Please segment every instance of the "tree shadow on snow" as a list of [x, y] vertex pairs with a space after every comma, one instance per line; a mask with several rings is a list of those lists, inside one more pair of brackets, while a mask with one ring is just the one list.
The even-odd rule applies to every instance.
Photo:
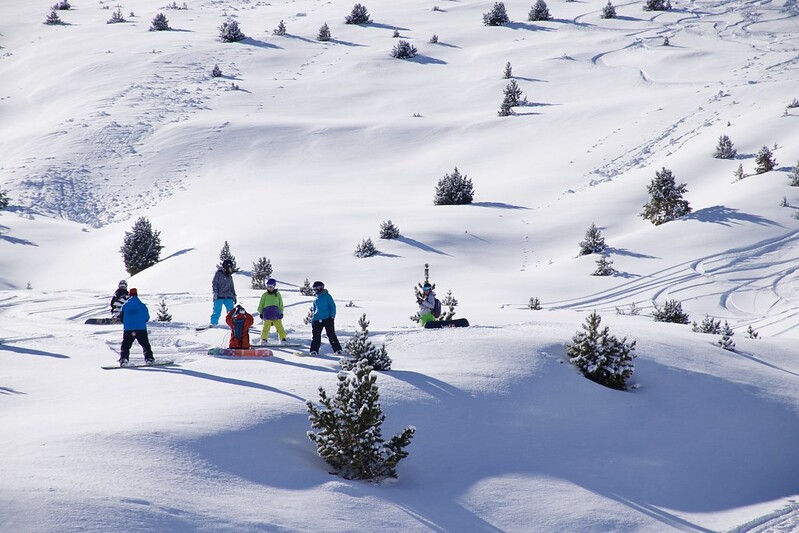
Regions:
[[376, 23], [373, 22], [371, 23], [356, 25], [362, 27], [371, 27], [381, 29], [393, 30], [402, 31], [409, 31], [410, 29], [408, 28], [391, 25], [388, 24]]
[[514, 30], [520, 30], [550, 32], [555, 30], [551, 28], [523, 22], [510, 22], [505, 26]]
[[701, 209], [685, 216], [685, 220], [696, 220], [700, 222], [722, 224], [720, 225], [731, 226], [735, 224], [751, 223], [763, 226], [772, 226], [783, 227], [779, 224], [766, 218], [756, 215], [743, 213], [736, 209], [730, 208], [720, 205], [710, 207]]
[[258, 40], [250, 37], [246, 37], [246, 38], [237, 42], [239, 43], [256, 47], [260, 48], [273, 49], [282, 49], [282, 47], [269, 43], [265, 41]]
[[633, 252], [623, 248], [609, 247], [605, 250], [610, 254], [612, 254], [621, 256], [625, 256], [642, 259], [656, 259], [656, 257], [644, 254]]
[[331, 38], [328, 42], [334, 44], [335, 44], [352, 47], [365, 47], [366, 45], [361, 44], [343, 40]]
[[23, 355], [29, 355], [50, 357], [60, 359], [69, 359], [70, 357], [66, 355], [50, 352], [14, 346], [9, 346], [4, 344], [0, 344], [0, 352], [6, 351]]
[[169, 259], [183, 255], [187, 253], [195, 250], [195, 248], [186, 248], [173, 253], [158, 262], [163, 262]]
[[292, 393], [260, 383], [244, 380], [219, 376], [182, 367], [153, 367], [139, 369], [135, 368], [129, 369], [135, 371], [158, 372], [189, 377], [193, 377], [231, 385], [251, 388], [290, 397], [304, 402], [306, 400]]
[[444, 65], [448, 63], [445, 61], [428, 56], [422, 55], [417, 55], [413, 57], [404, 60], [415, 63], [424, 64], [429, 64]]
[[418, 248], [424, 251], [433, 253], [441, 255], [449, 256], [451, 255], [411, 238], [403, 236], [401, 236], [395, 240], [397, 240], [404, 243]]
[[468, 205], [479, 207], [504, 209], [517, 210], [529, 210], [529, 207], [520, 206], [499, 202], [474, 202]]
[[2, 240], [14, 244], [32, 246], [38, 247], [39, 246], [35, 243], [26, 239], [22, 239], [6, 235], [0, 234], [0, 240]]

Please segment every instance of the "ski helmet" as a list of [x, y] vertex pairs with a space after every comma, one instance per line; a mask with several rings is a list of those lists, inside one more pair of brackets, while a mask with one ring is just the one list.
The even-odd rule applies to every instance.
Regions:
[[276, 287], [276, 280], [269, 278], [266, 284], [267, 288], [271, 287], [274, 288]]
[[120, 288], [127, 288], [127, 284], [126, 280], [120, 280], [118, 286]]
[[325, 286], [323, 282], [319, 281], [315, 281], [312, 286], [313, 289], [316, 290], [321, 290], [325, 288]]
[[429, 283], [425, 283], [423, 286], [423, 291], [428, 290], [432, 290], [432, 285]]
[[233, 263], [232, 260], [228, 259], [225, 259], [222, 263], [222, 267], [226, 269], [230, 267], [233, 267]]

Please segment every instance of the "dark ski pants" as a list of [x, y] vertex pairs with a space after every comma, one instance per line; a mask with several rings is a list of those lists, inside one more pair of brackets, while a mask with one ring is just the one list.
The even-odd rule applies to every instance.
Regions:
[[335, 353], [341, 351], [341, 347], [335, 331], [334, 318], [328, 318], [320, 321], [316, 321], [312, 322], [312, 340], [310, 348], [310, 351], [318, 353], [321, 345], [321, 334], [323, 329], [324, 329], [331, 347]]
[[123, 333], [123, 338], [120, 351], [120, 360], [128, 361], [130, 350], [135, 339], [143, 349], [145, 359], [153, 359], [153, 352], [148, 337], [147, 330], [125, 330]]

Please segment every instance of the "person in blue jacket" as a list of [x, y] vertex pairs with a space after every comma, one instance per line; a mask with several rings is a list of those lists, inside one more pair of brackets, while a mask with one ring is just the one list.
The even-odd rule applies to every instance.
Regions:
[[336, 305], [330, 293], [326, 290], [323, 282], [319, 281], [315, 281], [312, 286], [316, 296], [313, 306], [312, 327], [312, 340], [310, 350], [310, 355], [318, 355], [321, 344], [321, 334], [324, 329], [333, 350], [337, 355], [341, 355], [341, 347], [335, 331], [334, 321], [336, 313]]
[[152, 349], [148, 338], [147, 323], [150, 318], [148, 309], [146, 305], [140, 301], [136, 288], [131, 288], [129, 292], [129, 299], [122, 305], [119, 315], [123, 325], [123, 339], [121, 345], [119, 362], [121, 366], [128, 366], [129, 355], [134, 339], [138, 341], [143, 350], [146, 364], [153, 364], [155, 361]]

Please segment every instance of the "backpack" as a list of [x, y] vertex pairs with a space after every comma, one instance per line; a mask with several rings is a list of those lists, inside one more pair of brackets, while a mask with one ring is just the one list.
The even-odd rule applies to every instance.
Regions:
[[432, 313], [435, 318], [439, 318], [441, 315], [441, 303], [438, 298], [434, 298], [434, 306], [432, 310]]

